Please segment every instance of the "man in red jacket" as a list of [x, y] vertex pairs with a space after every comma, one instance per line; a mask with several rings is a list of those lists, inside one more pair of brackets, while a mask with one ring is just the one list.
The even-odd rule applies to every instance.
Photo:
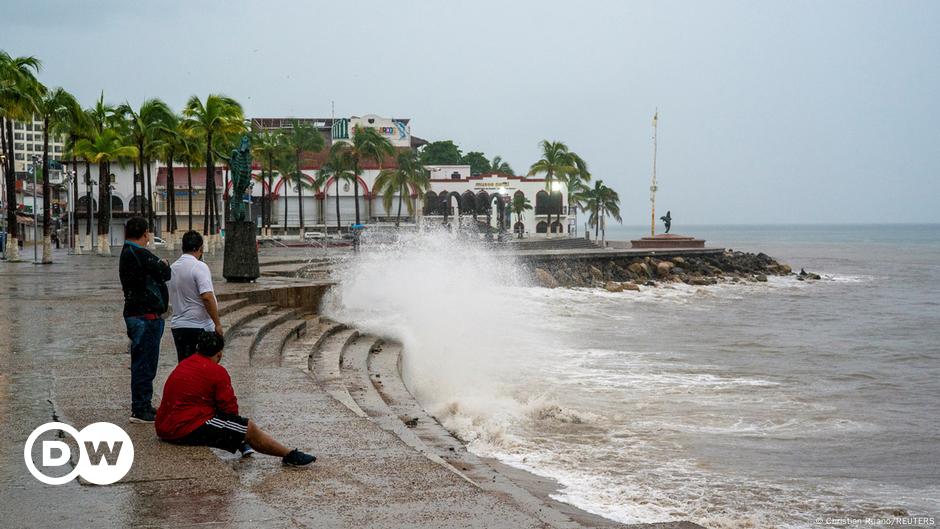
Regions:
[[155, 430], [159, 438], [169, 442], [188, 445], [202, 445], [222, 449], [233, 453], [240, 449], [245, 453], [251, 449], [261, 453], [281, 457], [284, 465], [299, 466], [310, 464], [316, 460], [314, 456], [295, 449], [290, 450], [264, 432], [251, 420], [238, 415], [238, 404], [227, 370], [219, 364], [223, 354], [224, 338], [213, 332], [204, 332], [198, 339], [196, 353], [186, 358], [177, 365], [165, 383], [162, 400], [156, 414]]

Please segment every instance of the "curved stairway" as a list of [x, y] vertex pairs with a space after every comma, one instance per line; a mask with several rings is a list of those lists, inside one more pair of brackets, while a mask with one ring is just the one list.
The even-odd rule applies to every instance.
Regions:
[[[495, 501], [505, 501], [541, 527], [569, 529], [583, 527], [625, 527], [620, 524], [586, 514], [563, 503], [537, 497], [508, 477], [503, 465], [482, 459], [471, 453], [419, 404], [400, 377], [401, 345], [321, 317], [306, 310], [233, 299], [219, 305], [227, 341], [223, 363], [229, 370], [246, 415], [263, 417], [262, 421], [289, 414], [287, 430], [302, 437], [304, 431], [323, 421], [335, 423], [338, 410], [347, 409], [350, 419], [342, 419], [345, 428], [361, 429], [364, 451], [380, 450], [374, 457], [382, 458], [383, 450], [391, 450], [387, 440], [379, 442], [366, 424], [344, 421], [364, 421], [400, 440], [407, 448], [424, 456], [428, 461], [488, 494]], [[242, 481], [251, 486], [283, 478], [268, 471], [253, 469], [240, 474]], [[529, 524], [520, 519], [503, 525], [514, 527]], [[658, 527], [698, 527], [691, 524], [664, 525]], [[349, 470], [356, 477], [373, 471]], [[335, 412], [326, 412], [330, 399], [334, 402]], [[329, 452], [330, 446], [321, 446], [322, 450]]]

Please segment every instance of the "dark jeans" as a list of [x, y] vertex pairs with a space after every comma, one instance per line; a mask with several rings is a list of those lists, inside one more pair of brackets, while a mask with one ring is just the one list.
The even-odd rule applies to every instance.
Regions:
[[173, 328], [171, 330], [179, 362], [195, 353], [197, 343], [200, 335], [206, 331], [200, 328]]
[[164, 330], [165, 323], [163, 319], [147, 319], [135, 317], [125, 317], [127, 334], [131, 341], [131, 380], [132, 412], [149, 411], [152, 405], [153, 388], [152, 384], [157, 371], [160, 343]]

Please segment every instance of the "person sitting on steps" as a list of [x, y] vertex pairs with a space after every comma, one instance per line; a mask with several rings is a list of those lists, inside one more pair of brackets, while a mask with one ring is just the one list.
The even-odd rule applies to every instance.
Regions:
[[265, 454], [281, 457], [283, 464], [290, 466], [304, 466], [316, 461], [316, 457], [296, 449], [290, 450], [263, 431], [251, 420], [238, 415], [238, 404], [227, 370], [219, 364], [223, 354], [224, 338], [215, 332], [204, 331], [200, 336], [196, 346], [196, 353], [182, 360], [173, 370], [165, 383], [162, 400], [156, 414], [155, 430], [160, 439], [177, 444], [214, 447], [234, 453], [241, 449], [243, 456], [255, 451]]

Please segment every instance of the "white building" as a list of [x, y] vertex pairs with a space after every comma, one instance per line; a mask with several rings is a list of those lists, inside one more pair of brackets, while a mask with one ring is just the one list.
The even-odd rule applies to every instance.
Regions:
[[[499, 227], [499, 209], [503, 211], [505, 229], [538, 237], [549, 231], [549, 212], [553, 233], [571, 232], [574, 228], [573, 208], [569, 208], [564, 182], [555, 182], [550, 196], [544, 179], [500, 174], [471, 175], [469, 165], [429, 166], [431, 190], [420, 196], [412, 189], [409, 194], [415, 205], [415, 215], [408, 215], [406, 206], [402, 208], [403, 223], [439, 222], [451, 224]], [[378, 164], [373, 161], [363, 161], [357, 187], [349, 182], [326, 181], [319, 190], [303, 189], [299, 192], [295, 184], [275, 173], [271, 183], [267, 174], [261, 183], [261, 160], [255, 160], [253, 173], [258, 180], [250, 187], [251, 219], [260, 225], [263, 195], [268, 206], [273, 234], [298, 235], [302, 224], [306, 231], [347, 230], [357, 219], [363, 223], [393, 222], [397, 214], [398, 197], [393, 198], [391, 210], [384, 209], [382, 197], [375, 194], [374, 183], [381, 170], [396, 167], [396, 160], [392, 157]], [[297, 120], [313, 125], [324, 135], [326, 146], [320, 153], [305, 153], [301, 162], [301, 171], [312, 185], [333, 141], [350, 141], [356, 126], [377, 128], [397, 149], [414, 149], [428, 142], [411, 135], [410, 120], [367, 115], [347, 118], [301, 118]], [[112, 229], [117, 237], [124, 221], [138, 209], [133, 197], [133, 166], [114, 164], [112, 168]], [[168, 170], [163, 164], [154, 163], [151, 168], [157, 235], [164, 235], [167, 228]], [[189, 175], [185, 166], [175, 165], [174, 184], [178, 229], [189, 229]], [[193, 228], [202, 231], [205, 208], [206, 172], [204, 166], [191, 169]], [[216, 167], [215, 181], [219, 192], [218, 212], [224, 211], [223, 199], [231, 192], [231, 182], [226, 167]], [[266, 129], [291, 128], [291, 118], [255, 118], [252, 125]], [[83, 164], [78, 164], [80, 230], [85, 230], [84, 212], [86, 205]], [[520, 219], [510, 212], [513, 197], [520, 194], [527, 198], [533, 209], [525, 211]], [[98, 168], [91, 166], [91, 180], [98, 181]], [[97, 212], [97, 186], [93, 190], [93, 206]]]

